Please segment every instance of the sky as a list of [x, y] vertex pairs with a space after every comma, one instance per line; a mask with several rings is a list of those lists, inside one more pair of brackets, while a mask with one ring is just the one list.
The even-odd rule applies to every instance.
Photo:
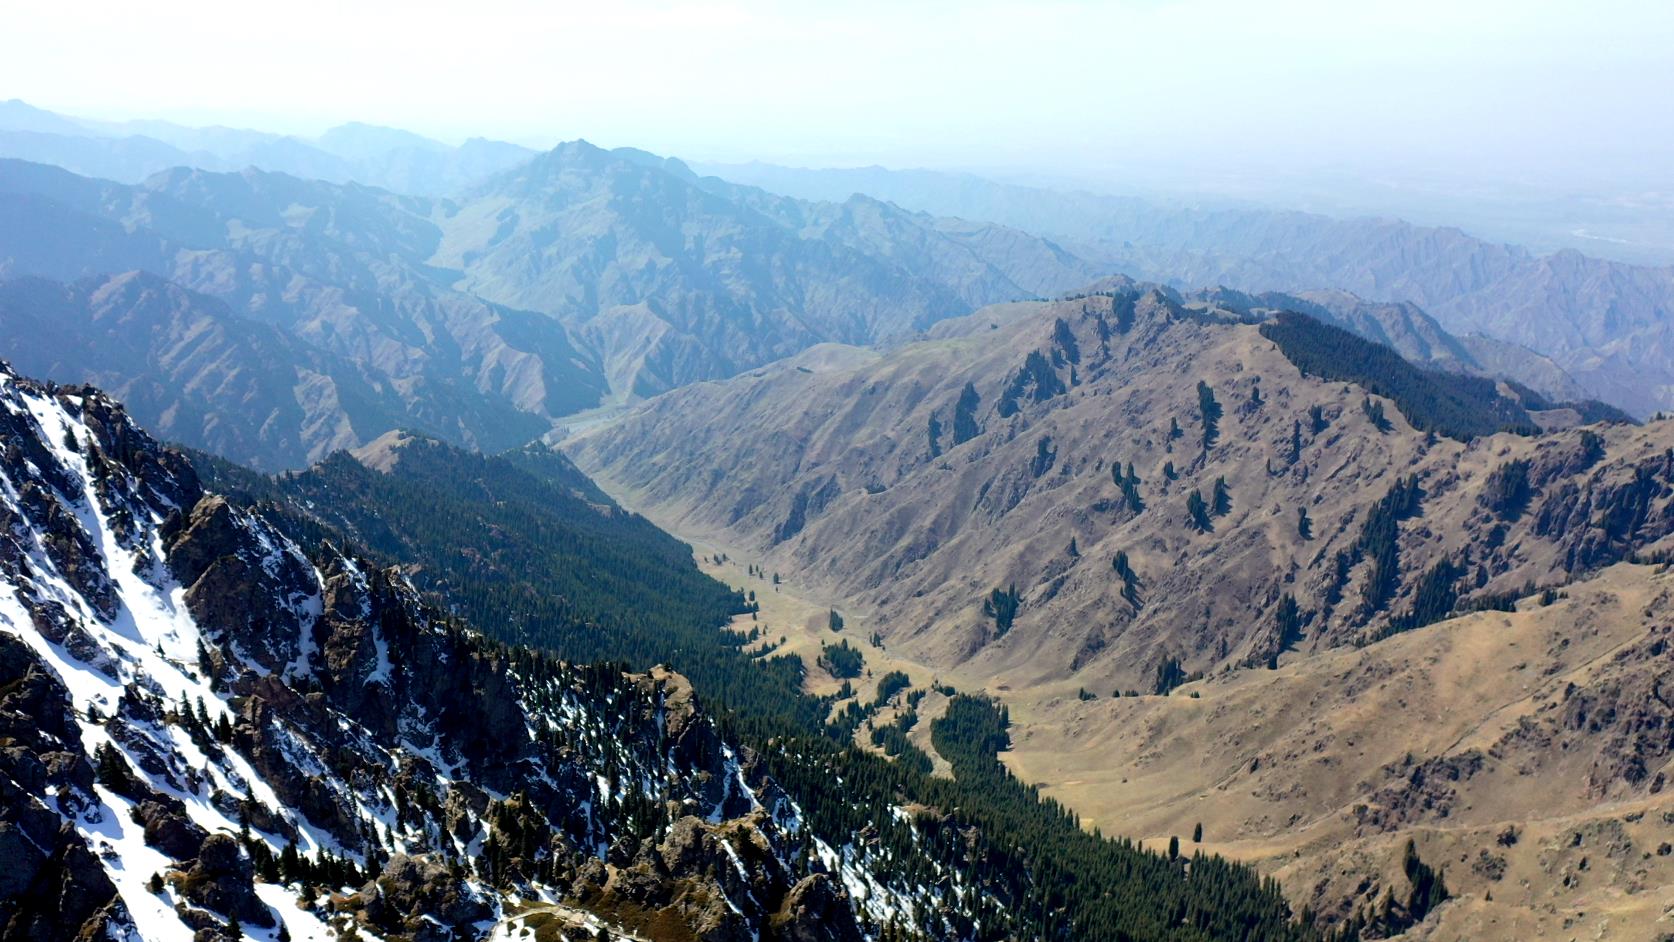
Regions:
[[459, 2], [161, 0], [157, 3], [8, 1], [0, 13], [0, 96], [95, 119], [158, 118], [311, 134], [347, 119], [403, 127], [448, 140], [484, 136], [538, 144], [579, 137], [703, 160], [960, 168], [1052, 178], [1213, 179], [1308, 174], [1449, 179], [1461, 186], [1602, 190], [1674, 188], [1674, 2], [1406, 0], [1394, 4], [1353, 0], [1133, 0], [1113, 2], [668, 2], [564, 3], [506, 0]]

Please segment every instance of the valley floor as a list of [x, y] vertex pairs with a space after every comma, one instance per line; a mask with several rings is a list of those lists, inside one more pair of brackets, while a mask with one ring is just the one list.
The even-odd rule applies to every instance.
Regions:
[[[1011, 708], [1013, 748], [1003, 756], [1014, 773], [1081, 814], [1084, 826], [1136, 838], [1160, 849], [1173, 836], [1189, 849], [1194, 826], [1202, 824], [1202, 850], [1250, 862], [1280, 880], [1294, 904], [1327, 911], [1360, 905], [1378, 887], [1402, 887], [1401, 854], [1409, 837], [1423, 860], [1441, 868], [1454, 899], [1409, 936], [1430, 939], [1655, 939], [1674, 933], [1674, 792], [1620, 800], [1588, 791], [1586, 767], [1517, 753], [1517, 735], [1562, 700], [1564, 688], [1595, 681], [1660, 622], [1674, 576], [1651, 567], [1621, 564], [1569, 589], [1569, 597], [1545, 607], [1526, 599], [1517, 612], [1487, 612], [1460, 617], [1365, 647], [1334, 650], [1268, 670], [1239, 671], [1188, 684], [1165, 696], [1082, 698], [1054, 683], [1016, 688], [900, 657], [869, 642], [875, 617], [799, 582], [799, 573], [753, 574], [757, 561], [717, 533], [683, 533], [605, 477], [600, 487], [693, 545], [703, 571], [742, 590], [755, 592], [762, 610], [734, 625], [803, 658], [812, 694], [833, 694], [841, 685], [817, 664], [821, 646], [842, 638], [863, 651], [869, 673], [854, 685], [864, 701], [887, 670], [905, 671], [916, 688], [938, 683], [997, 696]], [[913, 739], [945, 770], [921, 721]], [[937, 715], [946, 702], [934, 692], [919, 707], [926, 719]], [[840, 635], [827, 627], [832, 607], [845, 619]], [[1487, 769], [1471, 765], [1487, 754]]]

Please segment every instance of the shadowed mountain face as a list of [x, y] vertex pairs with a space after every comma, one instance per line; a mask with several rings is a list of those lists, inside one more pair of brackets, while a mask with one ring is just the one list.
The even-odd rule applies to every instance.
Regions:
[[1423, 227], [1388, 219], [1334, 219], [1309, 213], [1248, 209], [1209, 210], [1137, 198], [1061, 192], [995, 183], [972, 176], [925, 171], [809, 170], [744, 165], [712, 168], [727, 178], [810, 199], [840, 199], [856, 191], [929, 213], [990, 221], [1054, 238], [1107, 269], [1180, 286], [1223, 284], [1246, 290], [1346, 290], [1367, 299], [1408, 302], [1421, 306], [1456, 335], [1480, 334], [1549, 355], [1592, 395], [1645, 415], [1674, 404], [1674, 270], [1591, 258], [1569, 249], [1544, 257], [1517, 247], [1487, 242], [1455, 229]]
[[165, 437], [244, 458], [261, 467], [288, 467], [307, 463], [313, 450], [350, 447], [359, 442], [356, 428], [378, 428], [403, 421], [404, 403], [392, 391], [376, 389], [351, 362], [308, 346], [274, 326], [236, 317], [225, 304], [142, 271], [88, 278], [69, 285], [30, 277], [0, 283], [0, 325], [9, 336], [7, 355], [17, 369], [67, 382], [91, 382], [123, 396], [136, 416]]

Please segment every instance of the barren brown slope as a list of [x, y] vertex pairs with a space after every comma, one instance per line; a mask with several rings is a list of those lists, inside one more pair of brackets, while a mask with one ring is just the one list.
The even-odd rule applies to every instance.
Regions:
[[1280, 878], [1294, 902], [1333, 915], [1376, 902], [1388, 888], [1404, 891], [1398, 865], [1405, 840], [1413, 838], [1422, 859], [1446, 868], [1446, 882], [1457, 898], [1422, 935], [1436, 939], [1658, 938], [1672, 928], [1665, 913], [1674, 902], [1674, 795], [1667, 791], [1674, 698], [1667, 694], [1674, 576], [1653, 567], [1621, 564], [1575, 586], [1549, 604], [1528, 598], [1515, 611], [1466, 615], [1364, 647], [1333, 650], [1269, 671], [1246, 671], [1188, 685], [1172, 695], [1082, 702], [1072, 697], [1026, 702], [1011, 711], [1017, 721], [1008, 765], [1081, 813], [1085, 824], [1137, 834], [1159, 844], [1202, 825], [1206, 849], [1255, 862]]
[[[1674, 839], [1674, 806], [1663, 801], [1674, 716], [1659, 685], [1668, 671], [1667, 575], [1616, 561], [1664, 549], [1671, 524], [1674, 424], [1599, 426], [1528, 436], [1503, 433], [1461, 441], [1415, 431], [1395, 406], [1355, 385], [1305, 377], [1256, 325], [1194, 317], [1163, 294], [1117, 288], [1117, 296], [998, 307], [937, 326], [934, 340], [879, 354], [830, 349], [722, 383], [683, 389], [569, 443], [580, 464], [661, 524], [782, 573], [821, 601], [851, 608], [897, 659], [1003, 698], [1015, 721], [1009, 766], [1082, 815], [1083, 824], [1163, 842], [1202, 823], [1209, 849], [1252, 860], [1281, 878], [1292, 899], [1336, 918], [1406, 889], [1401, 850], [1412, 837], [1423, 859], [1446, 870], [1457, 899], [1414, 932], [1441, 938], [1526, 938], [1587, 930], [1589, 937], [1644, 937], [1669, 903], [1663, 843]], [[1396, 520], [1390, 598], [1366, 606], [1380, 550], [1362, 535], [1375, 507], [1410, 473], [1419, 482], [1415, 509]], [[1216, 478], [1225, 479], [1232, 505], [1201, 534], [1187, 524], [1186, 496], [1195, 489], [1211, 502]], [[1153, 689], [1160, 665], [1173, 659], [1206, 677], [1161, 696], [1109, 696]], [[1005, 635], [981, 604], [991, 589], [1015, 585], [1022, 604]], [[955, 404], [968, 381], [980, 396], [974, 438], [954, 444]], [[1200, 379], [1222, 407], [1217, 440], [1201, 448]], [[1279, 651], [1279, 608], [1294, 597], [1302, 627], [1290, 650]], [[1111, 471], [1132, 461], [1144, 509], [1128, 507]], [[1135, 605], [1112, 564], [1120, 551], [1140, 577]], [[1518, 612], [1486, 611], [1421, 626], [1477, 604], [1510, 605]], [[1002, 417], [997, 403], [1016, 387], [1020, 410]], [[1033, 351], [1035, 380], [1015, 385]], [[1297, 507], [1308, 509], [1311, 535], [1298, 531]]]
[[[1444, 558], [1462, 567], [1451, 588], [1466, 600], [1556, 581], [1620, 557], [1668, 532], [1668, 449], [1674, 425], [1599, 427], [1532, 438], [1503, 434], [1462, 442], [1417, 432], [1390, 402], [1379, 400], [1390, 427], [1376, 427], [1360, 386], [1305, 377], [1256, 326], [1191, 317], [1160, 293], [1135, 296], [1094, 297], [979, 313], [944, 330], [945, 338], [907, 346], [863, 364], [786, 362], [725, 382], [676, 391], [615, 423], [589, 430], [567, 447], [577, 462], [686, 535], [710, 535], [876, 617], [890, 645], [927, 664], [965, 666], [1010, 687], [1150, 691], [1160, 663], [1177, 658], [1188, 673], [1264, 663], [1279, 650], [1280, 600], [1293, 595], [1304, 624], [1297, 646], [1306, 651], [1376, 636], [1411, 611], [1423, 575]], [[1372, 507], [1409, 473], [1419, 475], [1418, 512], [1399, 523], [1398, 573], [1387, 601], [1366, 606], [1376, 555], [1358, 547]], [[1483, 505], [1483, 495], [1497, 469], [1515, 459], [1529, 459], [1530, 505], [1512, 520]], [[1211, 503], [1216, 479], [1225, 480], [1231, 507], [1200, 533], [1188, 523], [1187, 502], [1194, 490]], [[1022, 599], [1014, 626], [1004, 636], [982, 603], [992, 590], [1013, 585]], [[967, 382], [977, 392], [979, 435], [955, 445], [956, 405]], [[1198, 382], [1207, 382], [1223, 412], [1215, 444], [1202, 448]], [[1033, 355], [1040, 381], [1023, 382], [1018, 412], [1002, 417], [998, 405]], [[1132, 463], [1144, 508], [1135, 514], [1111, 472]], [[1130, 601], [1112, 564], [1124, 552], [1139, 581]], [[1065, 391], [1036, 400], [1035, 390], [1056, 381]], [[1311, 539], [1298, 532], [1298, 509], [1310, 515]], [[931, 457], [931, 421], [939, 426], [939, 456]], [[1599, 527], [1620, 503], [1626, 518]]]

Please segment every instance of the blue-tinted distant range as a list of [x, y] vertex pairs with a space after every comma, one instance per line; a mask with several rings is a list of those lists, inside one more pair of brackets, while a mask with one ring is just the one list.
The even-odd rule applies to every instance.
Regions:
[[404, 131], [350, 123], [309, 138], [149, 121], [109, 126], [12, 101], [0, 108], [0, 191], [9, 211], [0, 220], [0, 316], [16, 326], [7, 355], [26, 371], [71, 381], [94, 380], [126, 395], [162, 433], [267, 467], [295, 466], [402, 426], [491, 449], [531, 439], [567, 416], [752, 368], [822, 342], [889, 343], [989, 303], [1072, 291], [1110, 274], [1130, 275], [1185, 291], [1208, 286], [1309, 295], [1346, 323], [1418, 360], [1517, 380], [1558, 398], [1599, 398], [1642, 416], [1674, 405], [1674, 269], [1600, 259], [1569, 250], [1546, 254], [1389, 219], [1194, 204], [998, 183], [975, 175], [930, 171], [800, 170], [756, 163], [705, 166], [577, 141], [543, 152], [476, 138], [454, 147]]
[[[1674, 83], [1674, 6], [1654, 0], [1497, 0], [1340, 3], [1332, 0], [1077, 0], [821, 4], [803, 0], [640, 0], [604, 5], [505, 0], [463, 5], [297, 0], [280, 16], [254, 5], [175, 0], [162, 12], [94, 0], [78, 4], [16, 4], [0, 34], [0, 95], [115, 125], [160, 118], [191, 126], [259, 127], [309, 140], [353, 120], [409, 129], [453, 144], [480, 137], [544, 148], [574, 137], [723, 164], [760, 160], [791, 166], [962, 169], [1005, 180], [1070, 181], [1097, 191], [1255, 201], [1272, 207], [1397, 216], [1428, 224], [1461, 224], [1478, 236], [1548, 250], [1567, 246], [1626, 261], [1674, 262], [1674, 113], [1663, 100]], [[127, 128], [192, 152], [210, 144], [172, 140], [161, 126]]]

